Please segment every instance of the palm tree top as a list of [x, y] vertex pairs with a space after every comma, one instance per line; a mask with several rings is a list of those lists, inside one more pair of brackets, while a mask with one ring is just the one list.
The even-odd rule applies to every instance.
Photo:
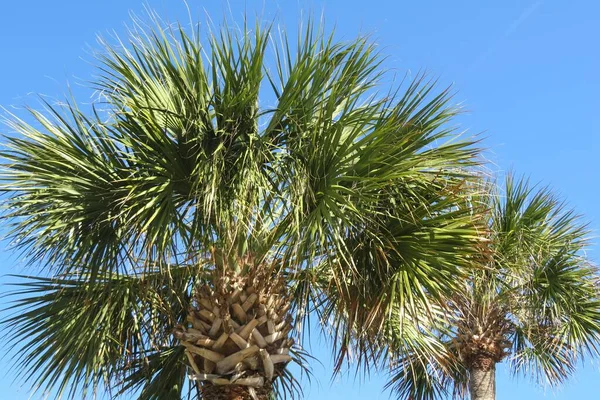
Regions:
[[465, 180], [474, 179], [478, 150], [472, 140], [456, 140], [456, 132], [447, 124], [459, 111], [449, 105], [450, 91], [437, 92], [433, 83], [420, 75], [403, 88], [381, 89], [381, 57], [365, 37], [339, 44], [312, 22], [298, 34], [297, 44], [265, 25], [209, 31], [188, 30], [156, 21], [146, 30], [140, 24], [116, 46], [106, 45], [99, 57], [100, 76], [93, 84], [100, 94], [92, 112], [81, 111], [73, 100], [61, 108], [46, 103], [43, 111], [30, 110], [35, 123], [9, 115], [8, 124], [17, 134], [5, 137], [1, 181], [5, 195], [3, 219], [11, 224], [10, 238], [31, 263], [42, 266], [50, 278], [31, 278], [18, 289], [17, 314], [5, 322], [24, 355], [16, 361], [36, 386], [69, 390], [70, 396], [103, 383], [121, 393], [140, 389], [143, 398], [174, 398], [182, 396], [187, 368], [182, 347], [172, 333], [193, 318], [201, 286], [211, 288], [208, 293], [227, 292], [237, 279], [248, 279], [247, 294], [262, 293], [253, 274], [265, 270], [285, 283], [297, 322], [316, 309], [323, 321], [333, 321], [341, 356], [347, 355], [349, 341], [369, 341], [365, 332], [377, 330], [393, 308], [428, 307], [430, 298], [450, 294], [480, 240], [469, 208], [463, 207]]
[[[433, 320], [426, 320], [422, 340], [411, 346], [405, 344], [389, 385], [402, 395], [420, 399], [432, 399], [447, 395], [463, 399], [470, 393], [467, 387], [472, 378], [473, 370], [494, 370], [496, 363], [506, 361], [514, 374], [530, 376], [537, 384], [555, 386], [562, 383], [574, 372], [577, 365], [585, 356], [597, 357], [600, 337], [600, 296], [597, 285], [598, 271], [585, 255], [589, 233], [587, 225], [548, 188], [535, 188], [525, 178], [517, 179], [510, 173], [506, 179], [503, 194], [490, 184], [488, 194], [479, 200], [488, 211], [489, 241], [481, 268], [472, 270], [462, 289], [444, 306], [449, 312]], [[472, 398], [480, 399], [477, 393], [471, 393]]]

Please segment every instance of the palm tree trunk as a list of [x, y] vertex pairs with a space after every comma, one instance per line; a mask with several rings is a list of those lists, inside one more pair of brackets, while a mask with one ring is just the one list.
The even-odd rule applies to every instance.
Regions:
[[270, 399], [272, 389], [269, 384], [259, 388], [251, 388], [247, 386], [237, 385], [217, 385], [208, 383], [201, 389], [202, 393], [202, 398], [208, 400], [266, 400]]
[[488, 356], [479, 356], [471, 365], [469, 372], [469, 389], [471, 400], [495, 400], [495, 362]]
[[185, 348], [190, 375], [199, 383], [203, 400], [258, 400], [269, 399], [273, 390], [273, 381], [283, 376], [287, 363], [293, 360], [289, 353], [295, 341], [290, 336], [293, 318], [289, 312], [291, 305], [284, 282], [281, 277], [274, 276], [268, 268], [253, 267], [243, 264], [246, 269], [245, 276], [233, 271], [226, 271], [209, 282], [197, 287], [185, 322], [174, 329], [173, 334]]

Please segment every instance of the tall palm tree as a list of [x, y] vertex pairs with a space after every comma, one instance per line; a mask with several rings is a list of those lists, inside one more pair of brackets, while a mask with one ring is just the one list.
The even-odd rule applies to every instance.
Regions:
[[420, 319], [421, 341], [406, 344], [399, 338], [397, 348], [406, 350], [399, 356], [389, 384], [400, 396], [416, 399], [432, 399], [450, 395], [455, 398], [495, 399], [495, 370], [498, 363], [507, 360], [514, 374], [529, 374], [540, 384], [558, 385], [570, 376], [585, 354], [597, 356], [600, 337], [600, 297], [597, 271], [585, 257], [587, 229], [580, 219], [547, 189], [536, 190], [525, 180], [508, 176], [503, 197], [496, 193], [485, 198], [483, 202], [474, 198], [473, 205], [484, 203], [489, 215], [488, 243], [480, 259], [481, 267], [472, 271], [463, 288], [446, 303], [437, 307], [438, 311]]
[[[15, 363], [34, 385], [77, 399], [104, 386], [112, 396], [136, 392], [141, 399], [176, 399], [191, 396], [209, 399], [266, 399], [275, 391], [290, 393], [298, 385], [286, 367], [291, 360], [301, 363], [305, 356], [297, 342], [303, 319], [315, 310], [336, 323], [335, 341], [350, 337], [368, 339], [366, 332], [382, 325], [391, 309], [402, 309], [453, 293], [478, 240], [470, 211], [462, 207], [464, 182], [472, 178], [478, 152], [471, 141], [459, 141], [447, 123], [458, 111], [448, 105], [449, 91], [435, 93], [433, 84], [419, 77], [403, 90], [377, 91], [382, 75], [380, 58], [366, 38], [339, 44], [312, 24], [301, 30], [296, 44], [262, 26], [223, 29], [206, 35], [156, 23], [145, 29], [139, 21], [126, 42], [106, 47], [101, 56], [100, 76], [94, 84], [100, 96], [90, 112], [84, 112], [73, 102], [32, 112], [35, 124], [10, 115], [8, 122], [15, 134], [7, 136], [2, 175], [5, 212], [14, 246], [43, 271], [42, 275], [22, 277], [14, 297], [15, 314], [3, 322], [12, 346], [18, 347]], [[340, 357], [347, 355], [348, 346], [341, 345]]]

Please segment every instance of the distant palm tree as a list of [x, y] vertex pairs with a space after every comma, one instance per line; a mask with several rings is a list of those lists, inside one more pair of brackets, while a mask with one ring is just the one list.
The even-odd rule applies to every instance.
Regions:
[[577, 364], [585, 354], [597, 356], [600, 337], [600, 299], [597, 270], [587, 261], [584, 253], [587, 231], [576, 215], [564, 207], [548, 189], [535, 190], [524, 180], [516, 180], [510, 175], [506, 181], [506, 195], [492, 194], [483, 202], [489, 210], [488, 246], [482, 257], [480, 269], [473, 269], [462, 290], [456, 293], [448, 303], [421, 319], [419, 329], [422, 335], [418, 342], [405, 343], [396, 338], [397, 348], [402, 349], [389, 384], [400, 396], [416, 399], [433, 399], [452, 394], [456, 398], [469, 397], [474, 400], [495, 399], [495, 364], [507, 360], [515, 374], [530, 374], [541, 384], [558, 385], [573, 373]]
[[375, 92], [381, 76], [380, 59], [366, 39], [337, 43], [310, 24], [300, 32], [297, 46], [281, 34], [270, 47], [271, 29], [261, 27], [237, 29], [223, 27], [220, 34], [188, 34], [181, 28], [162, 29], [158, 23], [148, 30], [136, 29], [123, 46], [106, 47], [96, 88], [101, 93], [92, 113], [84, 113], [74, 103], [32, 112], [35, 126], [12, 115], [8, 122], [16, 133], [7, 137], [2, 176], [6, 222], [10, 222], [13, 244], [44, 271], [42, 277], [26, 277], [14, 294], [15, 314], [3, 322], [17, 353], [15, 362], [24, 376], [38, 387], [52, 389], [76, 399], [104, 385], [112, 396], [137, 392], [140, 399], [219, 398], [227, 399], [268, 398], [274, 390], [289, 393], [297, 384], [286, 366], [292, 358], [301, 363], [304, 355], [291, 335], [307, 315], [315, 311], [335, 328], [340, 357], [347, 355], [349, 337], [370, 341], [367, 333], [383, 325], [391, 309], [408, 310], [434, 296], [444, 297], [455, 291], [466, 271], [461, 267], [474, 253], [478, 238], [470, 211], [463, 206], [463, 187], [479, 154], [469, 141], [455, 141], [454, 131], [445, 125], [457, 112], [448, 105], [448, 91], [437, 94], [420, 76], [402, 92], [394, 88], [384, 97]]

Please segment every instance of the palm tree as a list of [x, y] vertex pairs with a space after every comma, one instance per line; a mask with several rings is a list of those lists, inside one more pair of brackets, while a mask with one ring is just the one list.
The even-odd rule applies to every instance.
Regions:
[[[59, 107], [47, 103], [42, 111], [31, 110], [35, 124], [9, 115], [8, 122], [15, 134], [7, 136], [2, 175], [5, 212], [13, 245], [42, 270], [41, 276], [23, 276], [14, 294], [14, 315], [4, 320], [5, 331], [18, 352], [14, 362], [35, 386], [77, 399], [104, 386], [112, 397], [134, 392], [142, 399], [179, 399], [188, 395], [209, 399], [266, 399], [275, 391], [292, 394], [298, 383], [286, 366], [307, 356], [297, 342], [304, 318], [316, 311], [336, 324], [336, 343], [349, 337], [369, 339], [365, 333], [383, 324], [389, 310], [426, 302], [429, 296], [446, 296], [455, 291], [466, 260], [474, 254], [478, 238], [470, 211], [462, 207], [464, 183], [472, 178], [478, 152], [471, 141], [459, 141], [447, 123], [456, 113], [447, 90], [435, 94], [433, 84], [420, 76], [402, 91], [396, 87], [383, 96], [376, 91], [382, 77], [380, 57], [366, 38], [339, 44], [311, 23], [300, 31], [297, 44], [263, 26], [223, 29], [205, 36], [157, 22], [144, 29], [139, 21], [126, 42], [106, 47], [100, 58], [100, 76], [94, 84], [100, 96], [88, 113], [71, 101]], [[347, 355], [347, 345], [338, 354]]]
[[507, 360], [514, 374], [529, 374], [540, 384], [558, 385], [570, 376], [585, 354], [597, 356], [600, 337], [600, 299], [597, 270], [586, 260], [585, 252], [587, 230], [578, 217], [546, 189], [534, 190], [525, 179], [517, 180], [508, 175], [505, 196], [495, 193], [486, 197], [483, 202], [474, 198], [472, 204], [484, 204], [489, 214], [488, 244], [480, 259], [481, 267], [472, 271], [463, 288], [446, 303], [437, 307], [438, 313], [421, 318], [421, 341], [406, 344], [396, 338], [397, 348], [406, 350], [399, 356], [389, 384], [400, 396], [415, 399], [432, 399], [450, 395], [455, 398], [465, 398], [469, 393], [472, 400], [495, 399], [495, 365]]

